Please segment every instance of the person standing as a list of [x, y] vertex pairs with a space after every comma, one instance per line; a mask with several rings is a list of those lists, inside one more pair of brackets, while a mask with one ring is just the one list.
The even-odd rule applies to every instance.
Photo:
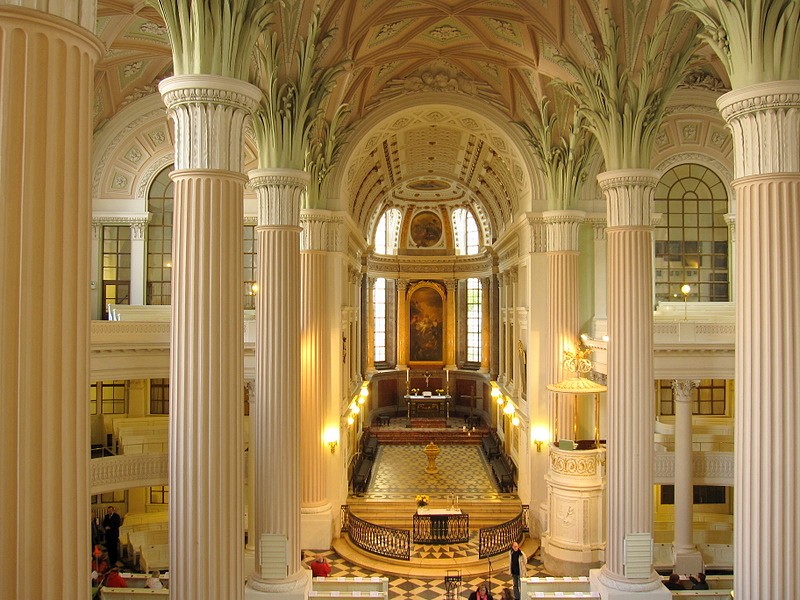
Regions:
[[509, 556], [509, 571], [513, 580], [513, 588], [514, 600], [520, 600], [520, 578], [526, 576], [526, 570], [527, 558], [525, 554], [521, 549], [518, 542], [514, 541], [512, 544]]
[[106, 514], [103, 520], [103, 528], [105, 532], [105, 543], [109, 559], [109, 563], [113, 568], [119, 559], [119, 538], [121, 522], [121, 517], [115, 511], [115, 506], [108, 506]]

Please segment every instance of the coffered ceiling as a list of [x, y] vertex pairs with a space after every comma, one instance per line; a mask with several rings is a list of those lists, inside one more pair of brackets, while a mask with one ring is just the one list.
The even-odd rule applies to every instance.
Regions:
[[[558, 52], [581, 59], [590, 54], [603, 0], [322, 0], [322, 24], [325, 29], [335, 28], [335, 34], [322, 59], [329, 64], [346, 59], [350, 62], [335, 89], [335, 103], [348, 103], [357, 137], [351, 137], [343, 187], [347, 206], [360, 225], [366, 227], [376, 211], [388, 203], [430, 201], [481, 202], [495, 231], [521, 210], [530, 210], [519, 198], [534, 195], [524, 144], [514, 140], [512, 124], [553, 76], [565, 75], [554, 59]], [[154, 10], [139, 0], [99, 0], [97, 33], [108, 49], [96, 72], [95, 128], [99, 128], [124, 106], [145, 95], [157, 93], [156, 82], [172, 73], [168, 33]], [[629, 40], [635, 44], [658, 15], [668, 10], [669, 0], [610, 2], [609, 6]], [[278, 10], [273, 26], [281, 30], [286, 52], [291, 51], [293, 38], [304, 35], [315, 2], [286, 0]], [[374, 115], [391, 104], [397, 113], [376, 119]], [[624, 29], [632, 11], [639, 15], [636, 28]], [[374, 126], [362, 126], [373, 117]]]

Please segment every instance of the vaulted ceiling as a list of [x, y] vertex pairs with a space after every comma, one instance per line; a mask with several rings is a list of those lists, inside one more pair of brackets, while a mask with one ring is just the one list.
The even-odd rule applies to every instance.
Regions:
[[[519, 203], [521, 195], [530, 194], [534, 177], [524, 158], [524, 145], [509, 137], [511, 121], [518, 119], [551, 78], [565, 74], [555, 60], [557, 52], [581, 59], [592, 53], [602, 1], [584, 0], [322, 0], [322, 25], [337, 30], [322, 59], [326, 62], [351, 61], [335, 90], [336, 103], [348, 102], [358, 138], [352, 138], [343, 187], [349, 209], [362, 227], [367, 227], [375, 212], [387, 203], [443, 200], [481, 202], [497, 231], [519, 211], [529, 209]], [[108, 49], [96, 72], [95, 128], [99, 128], [124, 106], [144, 95], [157, 93], [156, 82], [172, 73], [168, 32], [155, 11], [139, 0], [99, 0], [97, 33]], [[637, 14], [637, 27], [622, 31], [634, 44], [670, 5], [668, 0], [609, 2], [618, 23], [624, 24]], [[274, 20], [285, 41], [304, 34], [315, 2], [286, 1]], [[397, 106], [397, 113], [374, 118], [372, 125], [358, 127], [386, 106]]]

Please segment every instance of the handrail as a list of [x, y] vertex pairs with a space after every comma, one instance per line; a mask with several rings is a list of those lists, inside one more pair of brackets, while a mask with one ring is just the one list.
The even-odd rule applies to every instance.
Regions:
[[523, 533], [528, 531], [528, 521], [529, 505], [522, 505], [522, 510], [516, 517], [504, 523], [498, 525], [480, 529], [479, 534], [478, 552], [481, 559], [499, 554], [508, 550], [513, 542], [521, 539]]
[[469, 541], [470, 534], [469, 529], [469, 514], [456, 514], [439, 516], [414, 514], [413, 519], [413, 543], [428, 543], [447, 544], [464, 543]]
[[342, 505], [342, 530], [347, 532], [351, 541], [357, 546], [365, 551], [389, 558], [404, 560], [410, 560], [411, 548], [411, 538], [410, 531], [378, 525], [364, 520], [350, 513], [348, 505]]

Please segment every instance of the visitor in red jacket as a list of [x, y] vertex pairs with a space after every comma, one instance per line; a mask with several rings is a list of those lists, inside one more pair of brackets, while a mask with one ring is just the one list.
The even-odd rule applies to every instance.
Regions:
[[318, 554], [313, 562], [310, 563], [311, 572], [314, 577], [325, 577], [329, 576], [331, 572], [331, 568], [327, 561], [322, 555]]

